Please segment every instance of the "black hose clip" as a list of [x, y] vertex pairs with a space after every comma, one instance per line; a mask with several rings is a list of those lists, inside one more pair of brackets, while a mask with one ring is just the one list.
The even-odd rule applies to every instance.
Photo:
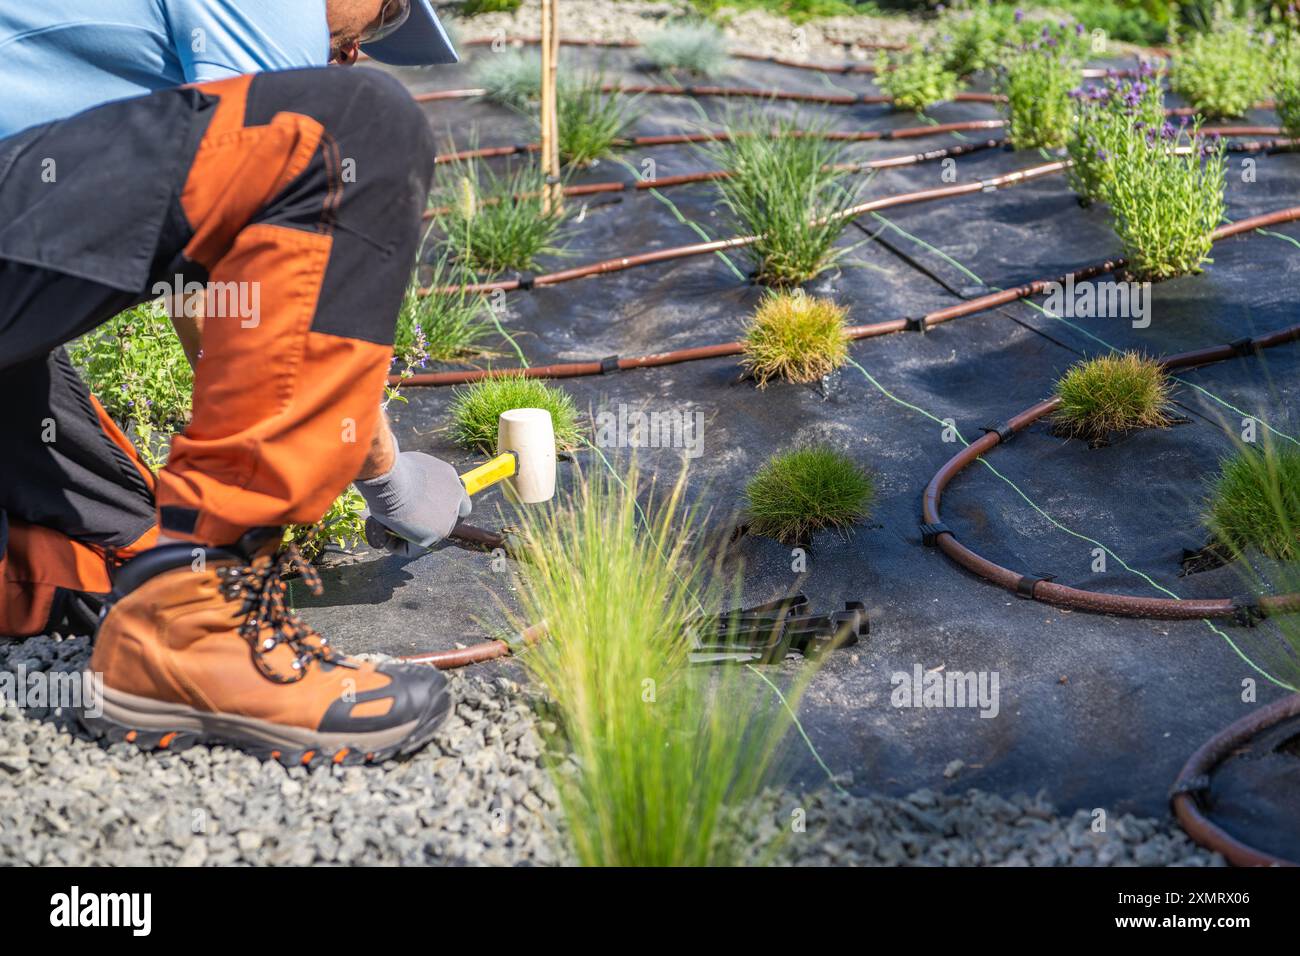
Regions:
[[530, 291], [534, 289], [536, 276], [532, 273], [521, 273], [518, 278], [518, 289], [526, 291]]
[[618, 355], [606, 356], [600, 360], [600, 374], [606, 374], [619, 371], [620, 369], [619, 363], [620, 359]]
[[987, 433], [994, 433], [998, 435], [999, 440], [999, 444], [1006, 444], [1015, 435], [1015, 431], [1008, 422], [997, 423], [981, 426], [980, 431]]
[[1029, 599], [1035, 599], [1034, 590], [1037, 584], [1044, 582], [1049, 582], [1055, 580], [1055, 575], [1045, 575], [1023, 574], [1017, 582], [1015, 589], [1016, 595]]
[[1258, 599], [1252, 596], [1233, 598], [1233, 617], [1236, 623], [1244, 627], [1253, 627], [1265, 619], [1266, 615], [1259, 603]]
[[936, 545], [938, 536], [945, 533], [951, 535], [954, 533], [945, 524], [940, 522], [931, 524], [923, 523], [919, 526], [922, 534], [922, 541], [925, 546], [931, 547]]
[[904, 318], [905, 324], [905, 330], [925, 333], [927, 328], [925, 316], [915, 317], [909, 316]]
[[1253, 338], [1249, 337], [1245, 337], [1228, 343], [1236, 356], [1247, 356], [1257, 354], [1259, 350]]
[[1211, 781], [1208, 774], [1199, 774], [1176, 781], [1170, 791], [1169, 796], [1171, 800], [1180, 795], [1188, 795], [1198, 802], [1201, 795], [1209, 792]]

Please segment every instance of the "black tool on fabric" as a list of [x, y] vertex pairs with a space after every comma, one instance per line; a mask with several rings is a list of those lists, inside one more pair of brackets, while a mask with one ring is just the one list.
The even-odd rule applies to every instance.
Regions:
[[776, 663], [792, 651], [797, 651], [807, 658], [815, 658], [830, 646], [850, 646], [869, 635], [869, 623], [865, 604], [861, 602], [845, 602], [844, 610], [825, 614], [809, 613], [807, 596], [796, 594], [748, 608], [734, 609], [718, 615], [698, 618], [688, 623], [687, 632], [694, 644], [690, 657], [691, 662], [704, 664], [730, 662]]

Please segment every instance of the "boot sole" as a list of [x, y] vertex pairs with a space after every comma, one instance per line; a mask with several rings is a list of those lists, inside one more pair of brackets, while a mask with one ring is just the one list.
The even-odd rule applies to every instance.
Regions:
[[[416, 752], [427, 744], [449, 713], [454, 700], [445, 687], [422, 718], [379, 732], [326, 734], [239, 715], [202, 711], [183, 705], [153, 700], [100, 685], [99, 701], [103, 711], [96, 715], [88, 714], [84, 704], [77, 709], [78, 720], [92, 737], [113, 743], [126, 742], [146, 751], [164, 750], [181, 751], [196, 744], [231, 746], [262, 760], [274, 760], [286, 767], [321, 765], [327, 763], [347, 766], [377, 763]], [[82, 681], [90, 682], [93, 676], [86, 671]]]

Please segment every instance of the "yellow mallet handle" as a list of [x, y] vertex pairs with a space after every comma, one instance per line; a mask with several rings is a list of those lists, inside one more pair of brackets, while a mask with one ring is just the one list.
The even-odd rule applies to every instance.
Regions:
[[482, 465], [478, 466], [463, 474], [460, 477], [467, 493], [472, 496], [485, 489], [515, 475], [517, 471], [517, 460], [514, 452], [504, 452]]

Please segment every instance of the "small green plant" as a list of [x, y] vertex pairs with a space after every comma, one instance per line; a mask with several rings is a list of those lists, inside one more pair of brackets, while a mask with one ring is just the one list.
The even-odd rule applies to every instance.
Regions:
[[462, 389], [454, 389], [449, 413], [452, 419], [452, 433], [455, 440], [466, 447], [491, 454], [495, 451], [498, 422], [501, 413], [515, 408], [542, 408], [550, 413], [558, 447], [565, 450], [577, 447], [581, 440], [577, 410], [572, 398], [562, 389], [538, 379], [518, 375], [485, 378]]
[[364, 538], [366, 502], [355, 488], [349, 486], [331, 505], [324, 516], [316, 524], [291, 526], [285, 529], [284, 543], [295, 543], [305, 560], [314, 561], [321, 557], [331, 544], [347, 550], [356, 547]]
[[811, 297], [798, 290], [792, 292], [770, 292], [763, 298], [746, 331], [744, 366], [763, 388], [771, 378], [779, 378], [794, 382], [814, 382], [843, 365], [848, 355], [845, 325], [847, 310], [829, 299]]
[[443, 235], [453, 262], [463, 270], [478, 274], [493, 275], [506, 270], [526, 270], [534, 267], [538, 256], [559, 252], [556, 239], [563, 218], [560, 212], [543, 210], [542, 188], [546, 179], [538, 166], [521, 166], [504, 173], [497, 173], [485, 164], [469, 162], [448, 165], [440, 169], [432, 196], [434, 225]]
[[557, 83], [556, 100], [559, 151], [564, 162], [573, 167], [585, 167], [605, 156], [636, 117], [635, 100], [621, 94], [603, 92], [606, 83], [603, 73], [593, 73], [577, 79], [560, 78]]
[[461, 15], [467, 17], [485, 13], [512, 13], [520, 8], [521, 0], [463, 0], [460, 11]]
[[1252, 546], [1271, 558], [1291, 561], [1300, 560], [1300, 449], [1269, 444], [1261, 448], [1245, 447], [1220, 463], [1220, 473], [1211, 485], [1204, 521], [1216, 539], [1237, 555]]
[[692, 6], [700, 15], [725, 20], [735, 13], [752, 9], [763, 10], [786, 17], [796, 24], [823, 17], [859, 15], [863, 12], [863, 7], [847, 0], [689, 0]]
[[685, 72], [697, 76], [709, 76], [721, 72], [727, 62], [728, 54], [725, 37], [716, 25], [705, 22], [688, 22], [669, 25], [648, 35], [643, 42], [643, 51], [650, 63], [661, 70]]
[[1185, 119], [1178, 125], [1166, 121], [1158, 127], [1138, 122], [1124, 130], [1105, 160], [1112, 170], [1104, 182], [1104, 197], [1110, 208], [1114, 228], [1123, 245], [1129, 274], [1136, 279], [1156, 281], [1199, 271], [1213, 247], [1212, 234], [1223, 218], [1226, 169], [1225, 144], [1216, 134], [1200, 135], [1199, 120], [1188, 126]]
[[1054, 415], [1055, 430], [1060, 434], [1093, 442], [1103, 442], [1114, 433], [1123, 433], [1142, 428], [1163, 427], [1169, 424], [1168, 380], [1162, 366], [1154, 360], [1133, 352], [1114, 355], [1106, 355], [1082, 361], [1072, 366], [1058, 382], [1056, 389], [1061, 404]]
[[561, 757], [548, 763], [565, 818], [565, 830], [576, 861], [587, 866], [726, 866], [754, 862], [759, 855], [737, 818], [752, 810], [765, 787], [775, 785], [784, 767], [779, 759], [803, 691], [817, 667], [807, 665], [781, 701], [749, 667], [689, 668], [688, 621], [716, 609], [718, 594], [733, 590], [705, 561], [692, 515], [683, 511], [684, 475], [661, 499], [650, 496], [634, 468], [626, 475], [603, 471], [579, 478], [572, 497], [549, 509], [521, 509], [520, 524], [527, 560], [519, 562], [516, 580], [521, 613], [518, 624], [545, 621], [547, 636], [521, 653], [519, 658], [548, 697], [548, 749]]
[[434, 262], [427, 291], [422, 293], [417, 270], [405, 294], [398, 315], [395, 333], [394, 359], [404, 369], [417, 369], [430, 362], [447, 362], [473, 355], [484, 355], [484, 343], [493, 330], [488, 318], [488, 302], [482, 293], [468, 291], [463, 287], [474, 280], [452, 265], [447, 253]]
[[1279, 23], [1275, 35], [1275, 45], [1271, 53], [1270, 83], [1278, 115], [1287, 136], [1300, 137], [1300, 13], [1291, 7], [1284, 19]]
[[1044, 26], [1038, 38], [1011, 51], [1002, 62], [998, 90], [1008, 97], [1008, 136], [1016, 148], [1050, 148], [1064, 145], [1069, 137], [1074, 110], [1070, 94], [1079, 84], [1082, 66], [1073, 41], [1073, 29]]
[[155, 470], [165, 464], [171, 435], [189, 423], [193, 377], [191, 368], [160, 300], [131, 308], [73, 342], [68, 347], [69, 357], [109, 415], [130, 435], [146, 463]]
[[490, 54], [475, 61], [472, 73], [476, 83], [485, 90], [488, 98], [517, 110], [523, 110], [539, 96], [541, 81], [541, 59], [537, 51], [508, 49]]
[[1241, 116], [1263, 97], [1269, 84], [1268, 68], [1269, 52], [1262, 37], [1250, 21], [1231, 16], [1224, 7], [1216, 13], [1212, 28], [1180, 39], [1174, 50], [1170, 82], [1172, 90], [1185, 98], [1197, 111], [1209, 118]]
[[946, 67], [944, 54], [932, 48], [923, 47], [898, 54], [882, 53], [876, 60], [876, 82], [883, 91], [892, 98], [895, 108], [919, 112], [936, 103], [953, 98], [959, 87], [958, 75]]
[[825, 137], [825, 126], [801, 127], [797, 120], [782, 119], [773, 124], [753, 117], [725, 123], [731, 139], [709, 143], [703, 150], [731, 176], [716, 182], [723, 202], [737, 226], [758, 239], [746, 248], [754, 263], [756, 282], [774, 286], [792, 286], [811, 279], [830, 267], [849, 250], [835, 245], [851, 220], [843, 214], [856, 199], [856, 189], [841, 168], [844, 154], [843, 144]]
[[764, 464], [751, 479], [745, 491], [750, 532], [791, 545], [807, 541], [813, 533], [827, 528], [844, 529], [866, 517], [874, 501], [875, 489], [872, 478], [844, 454], [829, 447], [817, 445], [777, 454]]
[[1137, 78], [1132, 80], [1111, 78], [1103, 85], [1078, 88], [1070, 93], [1076, 104], [1076, 113], [1067, 146], [1072, 163], [1069, 174], [1074, 188], [1086, 202], [1105, 201], [1107, 191], [1113, 180], [1116, 163], [1111, 159], [1121, 154], [1135, 124], [1140, 124], [1145, 128], [1161, 128], [1165, 121], [1160, 75], [1151, 65], [1144, 62], [1139, 65]]

